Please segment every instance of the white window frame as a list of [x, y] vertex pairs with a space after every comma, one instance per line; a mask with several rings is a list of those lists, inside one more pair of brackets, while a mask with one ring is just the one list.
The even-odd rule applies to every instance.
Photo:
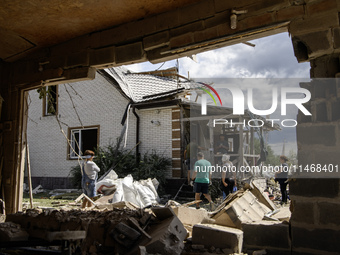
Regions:
[[[91, 130], [96, 129], [97, 131], [97, 145], [99, 145], [99, 133], [100, 127], [98, 126], [92, 126], [88, 127], [83, 127], [85, 128], [79, 127], [73, 128], [69, 128], [69, 135], [70, 145], [68, 145], [68, 159], [78, 159], [78, 157], [75, 153], [74, 150], [83, 158], [82, 152], [83, 148], [81, 148], [82, 144], [82, 136], [81, 134], [83, 130]], [[78, 134], [78, 145], [76, 144], [75, 135], [73, 134]], [[78, 146], [78, 152], [76, 149]]]

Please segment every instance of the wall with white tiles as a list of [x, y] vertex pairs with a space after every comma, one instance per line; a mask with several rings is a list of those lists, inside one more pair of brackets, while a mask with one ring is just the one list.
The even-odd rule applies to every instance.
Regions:
[[[78, 82], [69, 84], [62, 84], [58, 85], [58, 117], [61, 129], [55, 116], [43, 116], [43, 101], [36, 90], [29, 91], [29, 98], [28, 139], [30, 154], [31, 168], [33, 177], [67, 177], [72, 166], [78, 165], [78, 161], [68, 159], [68, 145], [66, 137], [68, 136], [68, 129], [76, 127], [99, 126], [99, 145], [103, 147], [116, 142], [116, 140], [120, 135], [122, 127], [120, 123], [128, 102], [118, 91], [118, 90], [98, 73], [95, 80]], [[155, 151], [162, 154], [167, 157], [171, 158], [171, 108], [160, 108], [158, 109], [149, 109], [136, 111], [140, 118], [140, 152], [143, 154], [149, 152]], [[132, 112], [129, 114], [127, 148], [129, 149], [134, 147], [136, 143], [136, 118]], [[167, 177], [171, 177], [171, 168], [164, 171]]]

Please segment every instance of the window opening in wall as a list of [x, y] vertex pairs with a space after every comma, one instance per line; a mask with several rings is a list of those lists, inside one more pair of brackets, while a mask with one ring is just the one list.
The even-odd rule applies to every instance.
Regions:
[[77, 154], [81, 156], [82, 155], [84, 154], [85, 150], [93, 150], [97, 147], [98, 143], [98, 137], [99, 127], [90, 127], [86, 128], [74, 128], [70, 130], [69, 135], [70, 143], [72, 148], [69, 148], [69, 158], [72, 159], [77, 159]]
[[52, 85], [54, 86], [50, 86], [43, 88], [45, 89], [44, 93], [43, 102], [43, 116], [48, 116], [55, 115], [57, 114], [58, 104], [58, 86], [56, 85]]

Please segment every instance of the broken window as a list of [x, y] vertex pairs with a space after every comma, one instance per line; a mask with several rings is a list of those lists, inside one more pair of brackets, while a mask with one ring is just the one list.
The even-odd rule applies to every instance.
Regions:
[[44, 95], [43, 98], [43, 116], [57, 115], [58, 99], [58, 86], [56, 85], [52, 85], [54, 86], [50, 86], [43, 88]]
[[85, 150], [94, 150], [97, 146], [99, 144], [98, 137], [99, 132], [99, 128], [97, 125], [96, 127], [76, 128], [71, 128], [69, 131], [69, 136], [71, 148], [69, 146], [69, 159], [77, 159], [79, 154], [81, 156], [84, 154]]

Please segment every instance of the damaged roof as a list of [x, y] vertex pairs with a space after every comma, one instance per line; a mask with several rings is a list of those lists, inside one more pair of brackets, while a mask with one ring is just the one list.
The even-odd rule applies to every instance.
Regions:
[[135, 103], [144, 102], [167, 97], [173, 95], [175, 95], [185, 90], [189, 90], [191, 86], [193, 86], [194, 82], [175, 79], [160, 76], [151, 74], [143, 73], [134, 73], [123, 67], [116, 67], [103, 70], [112, 77], [118, 84], [123, 93], [130, 99]]

